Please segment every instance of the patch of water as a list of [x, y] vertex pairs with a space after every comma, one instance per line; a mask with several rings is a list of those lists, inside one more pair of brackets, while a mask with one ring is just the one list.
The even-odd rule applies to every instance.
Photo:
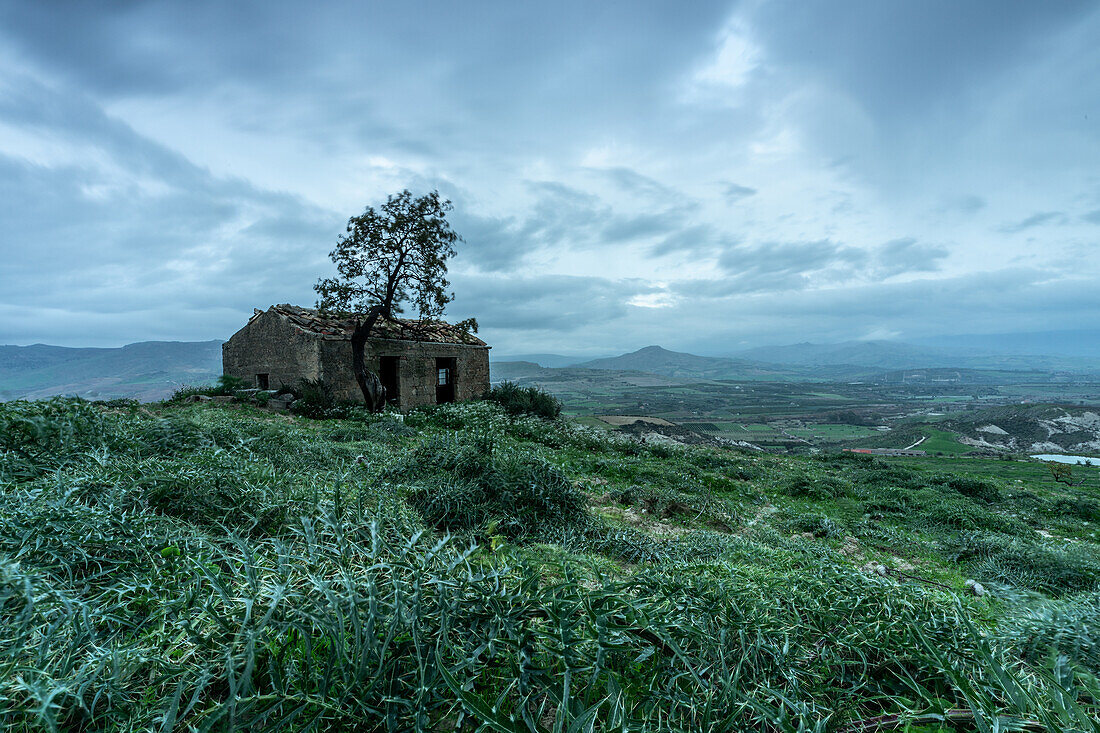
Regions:
[[1044, 461], [1073, 464], [1081, 463], [1089, 465], [1100, 465], [1100, 458], [1060, 454], [1039, 454], [1029, 456], [1032, 458]]

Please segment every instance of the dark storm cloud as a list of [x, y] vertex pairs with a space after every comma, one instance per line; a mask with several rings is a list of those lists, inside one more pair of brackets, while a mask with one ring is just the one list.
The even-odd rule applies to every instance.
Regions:
[[[334, 217], [287, 195], [259, 190], [244, 181], [216, 178], [169, 150], [138, 135], [77, 95], [57, 93], [23, 78], [0, 103], [0, 122], [33, 128], [78, 150], [94, 150], [89, 162], [45, 165], [0, 154], [0, 217], [8, 224], [0, 230], [0, 251], [5, 252], [5, 266], [0, 272], [0, 301], [49, 313], [63, 302], [69, 327], [81, 331], [81, 343], [117, 341], [118, 335], [90, 332], [82, 325], [101, 322], [104, 314], [160, 312], [166, 333], [182, 312], [240, 310], [281, 293], [308, 291], [309, 283], [299, 282], [302, 265], [317, 270], [327, 250], [315, 243], [334, 240]], [[19, 339], [10, 323], [6, 323], [0, 341]], [[190, 321], [195, 333], [204, 318]]]
[[696, 282], [683, 291], [720, 297], [736, 293], [777, 292], [803, 289], [812, 285], [836, 280], [850, 275], [866, 261], [866, 254], [859, 249], [845, 246], [829, 240], [818, 240], [806, 242], [768, 242], [753, 246], [739, 245], [728, 248], [718, 257], [718, 265], [728, 276], [708, 284]]
[[382, 201], [388, 191], [438, 189], [455, 201], [454, 228], [465, 237], [452, 271], [457, 295], [449, 317], [477, 316], [500, 349], [528, 338], [541, 351], [585, 343], [629, 348], [661, 338], [706, 343], [704, 334], [795, 334], [804, 327], [850, 339], [856, 329], [901, 332], [917, 319], [929, 326], [1063, 317], [1097, 310], [1084, 283], [1096, 277], [1096, 258], [1082, 248], [1075, 270], [982, 273], [982, 253], [1023, 254], [1023, 237], [1002, 236], [1041, 228], [1079, 247], [1100, 212], [1077, 215], [1081, 192], [1100, 161], [1094, 122], [1084, 118], [1100, 96], [1099, 12], [1090, 3], [990, 3], [768, 2], [356, 3], [198, 2], [0, 4], [0, 340], [111, 343], [148, 338], [225, 338], [256, 307], [287, 301], [307, 304], [351, 208]]
[[664, 201], [681, 198], [679, 193], [655, 180], [626, 167], [616, 167], [605, 169], [593, 169], [594, 173], [602, 176], [614, 184], [619, 189], [628, 193], [642, 196], [651, 200]]
[[667, 189], [659, 189], [653, 182], [626, 169], [617, 169], [609, 173], [616, 181], [627, 183], [622, 187], [660, 200], [661, 204], [639, 212], [623, 211], [594, 194], [559, 183], [543, 181], [528, 182], [525, 187], [535, 200], [525, 214], [498, 218], [482, 217], [459, 211], [455, 215], [456, 229], [462, 232], [465, 240], [463, 260], [487, 272], [503, 272], [519, 268], [525, 260], [542, 252], [609, 248], [626, 243], [652, 243], [648, 251], [651, 256], [660, 256], [678, 250], [696, 250], [714, 246], [716, 237], [712, 227], [692, 223], [692, 215], [697, 209], [695, 204]]
[[[1006, 0], [991, 4], [938, 0], [916, 3], [885, 3], [872, 0], [841, 2], [784, 0], [759, 4], [753, 15], [760, 36], [775, 60], [810, 76], [827, 76], [881, 120], [899, 121], [915, 112], [922, 115], [939, 108], [947, 100], [962, 100], [977, 80], [1007, 72], [1021, 56], [1043, 44], [1046, 33], [1065, 27], [1095, 7], [1087, 0], [1053, 3], [1036, 3], [1029, 0]], [[981, 100], [966, 100], [969, 105]]]
[[653, 292], [655, 287], [643, 281], [635, 280], [616, 281], [595, 277], [548, 276], [535, 277], [455, 276], [455, 283], [458, 296], [452, 309], [456, 313], [475, 313], [480, 322], [489, 325], [491, 331], [500, 332], [518, 330], [551, 331], [567, 333], [621, 318], [627, 313], [627, 301], [635, 295]]
[[651, 246], [647, 252], [650, 257], [661, 257], [674, 254], [682, 256], [707, 256], [717, 249], [734, 246], [740, 241], [737, 237], [730, 235], [722, 235], [713, 226], [706, 224], [694, 224], [685, 227], [668, 235]]
[[[689, 4], [612, 2], [596, 4], [578, 1], [520, 8], [509, 2], [392, 4], [341, 2], [306, 5], [289, 2], [200, 2], [68, 6], [62, 23], [55, 5], [17, 2], [5, 8], [0, 25], [24, 55], [80, 87], [111, 98], [172, 94], [207, 94], [222, 89], [258, 129], [286, 128], [312, 131], [335, 148], [368, 139], [386, 149], [446, 155], [457, 146], [487, 154], [530, 149], [533, 134], [543, 148], [552, 141], [571, 146], [609, 124], [651, 124], [654, 105], [711, 38], [728, 11], [728, 2], [697, 1]], [[292, 99], [293, 106], [272, 117], [266, 105]], [[235, 92], [242, 87], [252, 93], [239, 101]], [[249, 109], [251, 95], [261, 97], [260, 106]]]
[[1055, 211], [1049, 211], [1045, 212], [1038, 212], [1020, 221], [1013, 223], [1004, 225], [1000, 227], [1000, 231], [1011, 234], [1025, 231], [1033, 228], [1042, 226], [1062, 224], [1066, 222], [1067, 218], [1063, 212]]

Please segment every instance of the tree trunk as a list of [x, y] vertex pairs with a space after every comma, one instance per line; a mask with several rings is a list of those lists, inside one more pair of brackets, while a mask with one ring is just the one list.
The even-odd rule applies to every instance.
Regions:
[[385, 405], [386, 399], [386, 390], [377, 374], [367, 368], [365, 361], [365, 351], [369, 333], [379, 316], [377, 309], [372, 309], [363, 323], [358, 324], [352, 335], [351, 342], [353, 354], [353, 370], [358, 384], [362, 392], [367, 408], [370, 412], [381, 412]]

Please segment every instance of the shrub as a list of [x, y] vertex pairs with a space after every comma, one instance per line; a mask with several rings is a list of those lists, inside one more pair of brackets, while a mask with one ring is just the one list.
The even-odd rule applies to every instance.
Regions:
[[832, 538], [843, 536], [845, 531], [840, 525], [826, 515], [818, 513], [803, 513], [791, 517], [786, 520], [786, 525], [790, 531], [804, 533], [812, 533], [815, 537]]
[[1081, 496], [1061, 497], [1053, 502], [1050, 510], [1063, 515], [1076, 517], [1088, 521], [1100, 521], [1100, 501], [1091, 497]]
[[1003, 624], [999, 635], [1005, 640], [1016, 655], [1031, 662], [1040, 662], [1054, 651], [1086, 669], [1100, 670], [1100, 592], [1094, 591], [1074, 596], [1062, 602], [1056, 601], [1044, 602], [1033, 608], [1025, 608], [1016, 612]]
[[934, 482], [941, 484], [965, 496], [987, 502], [992, 502], [999, 499], [1000, 493], [998, 489], [994, 484], [972, 477], [951, 475], [933, 477]]
[[818, 477], [812, 477], [801, 475], [790, 479], [780, 487], [782, 491], [790, 496], [824, 500], [845, 496], [851, 494], [851, 487], [844, 481], [835, 477], [828, 476]]
[[111, 431], [103, 412], [95, 405], [78, 398], [54, 398], [46, 401], [0, 403], [0, 481], [6, 477], [28, 479], [60, 466], [86, 451], [106, 445]]
[[409, 460], [393, 475], [420, 480], [409, 495], [409, 501], [427, 524], [446, 531], [479, 531], [492, 521], [503, 534], [513, 540], [533, 539], [576, 524], [587, 518], [584, 495], [557, 469], [538, 458], [515, 451], [498, 451], [490, 437], [478, 436], [468, 440], [437, 438], [424, 442]]
[[1000, 533], [967, 532], [950, 537], [944, 543], [944, 548], [952, 559], [966, 563], [981, 580], [993, 580], [1024, 588], [1041, 591], [1057, 596], [1083, 591], [1091, 591], [1100, 586], [1100, 561], [1095, 552], [1074, 546], [1064, 548], [1035, 542]]
[[484, 399], [500, 404], [509, 415], [517, 415], [529, 414], [551, 420], [555, 419], [560, 415], [562, 408], [561, 402], [554, 396], [535, 387], [521, 387], [511, 382], [506, 381], [491, 389], [484, 395]]

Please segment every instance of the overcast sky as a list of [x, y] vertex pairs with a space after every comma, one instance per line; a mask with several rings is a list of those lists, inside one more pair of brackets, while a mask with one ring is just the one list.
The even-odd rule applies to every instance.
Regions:
[[448, 318], [477, 317], [497, 353], [609, 354], [652, 344], [713, 355], [774, 343], [1089, 328], [1100, 323], [1100, 8], [1096, 2], [886, 2], [402, 2], [0, 2], [0, 343], [108, 346], [138, 341], [227, 339], [256, 308], [282, 302], [313, 305], [312, 283], [333, 271], [327, 257], [349, 216], [405, 187], [419, 193], [436, 188], [455, 202], [454, 226], [465, 239], [451, 268], [455, 296]]

